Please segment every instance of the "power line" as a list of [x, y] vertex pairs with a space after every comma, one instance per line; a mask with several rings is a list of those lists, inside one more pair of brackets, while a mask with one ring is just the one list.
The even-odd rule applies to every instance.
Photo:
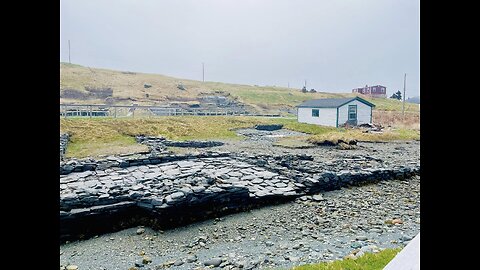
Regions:
[[407, 75], [405, 72], [404, 77], [404, 82], [403, 97], [402, 113], [402, 114], [404, 118], [405, 112], [405, 97], [406, 81], [406, 75]]
[[70, 51], [70, 40], [68, 40], [68, 49], [69, 55], [68, 53], [69, 59], [69, 64], [71, 64]]

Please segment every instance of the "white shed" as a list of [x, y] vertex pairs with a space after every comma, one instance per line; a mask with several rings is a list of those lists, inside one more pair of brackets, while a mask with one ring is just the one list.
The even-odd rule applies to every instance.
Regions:
[[347, 123], [350, 125], [357, 125], [367, 123], [372, 123], [372, 110], [375, 105], [359, 97], [354, 97], [352, 98], [340, 98], [320, 99], [308, 100], [297, 106], [297, 121], [303, 123], [315, 124], [319, 125], [339, 127], [340, 126]]

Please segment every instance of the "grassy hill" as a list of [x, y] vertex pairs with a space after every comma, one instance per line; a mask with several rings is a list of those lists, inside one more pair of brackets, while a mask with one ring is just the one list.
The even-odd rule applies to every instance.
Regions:
[[[118, 71], [86, 67], [74, 64], [60, 63], [60, 103], [119, 104], [130, 105], [134, 103], [141, 105], [162, 105], [173, 102], [191, 104], [198, 103], [201, 96], [212, 95], [226, 96], [230, 99], [245, 104], [252, 109], [264, 112], [277, 112], [281, 110], [285, 111], [293, 108], [305, 100], [322, 98], [353, 97], [353, 93], [329, 93], [325, 92], [311, 93], [303, 93], [298, 89], [279, 87], [267, 87], [216, 82], [204, 82], [177, 78], [156, 74], [139, 73], [127, 71]], [[402, 105], [400, 101], [389, 99], [362, 97], [377, 105], [376, 110], [401, 111]], [[418, 104], [407, 103], [406, 109], [410, 112], [419, 112]], [[176, 87], [181, 83], [187, 90], [181, 90]], [[151, 88], [144, 88], [145, 83], [150, 84]]]

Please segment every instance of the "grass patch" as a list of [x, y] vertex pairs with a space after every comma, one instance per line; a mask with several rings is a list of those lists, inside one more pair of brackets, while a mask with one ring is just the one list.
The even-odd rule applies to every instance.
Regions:
[[235, 129], [253, 127], [258, 124], [283, 124], [284, 128], [305, 133], [312, 135], [307, 143], [302, 137], [292, 137], [280, 139], [279, 144], [286, 147], [299, 147], [308, 146], [308, 142], [315, 143], [320, 140], [351, 139], [362, 141], [419, 140], [419, 131], [404, 129], [398, 129], [380, 134], [363, 133], [359, 130], [347, 130], [302, 123], [298, 123], [295, 118], [236, 117], [228, 116], [208, 116], [204, 117], [194, 116], [164, 116], [166, 117], [144, 118], [74, 118], [60, 119], [60, 133], [69, 133], [71, 136], [66, 155], [68, 157], [80, 157], [128, 153], [132, 153], [140, 151], [146, 151], [146, 147], [136, 143], [134, 137], [141, 134], [152, 136], [162, 136], [172, 140], [204, 140], [227, 139], [242, 139], [235, 133]]
[[314, 145], [305, 140], [305, 137], [292, 136], [290, 137], [286, 137], [278, 139], [273, 145], [288, 148], [294, 148], [298, 149], [307, 148], [313, 147]]
[[326, 141], [334, 142], [332, 143], [336, 144], [340, 140], [347, 142], [354, 140], [364, 142], [384, 142], [398, 140], [420, 140], [420, 132], [417, 130], [403, 129], [399, 128], [399, 129], [386, 130], [381, 133], [363, 133], [362, 130], [356, 129], [351, 129], [347, 130], [343, 129], [339, 129], [336, 131], [326, 133], [312, 136], [306, 140], [309, 142], [315, 144], [320, 144]]
[[317, 264], [304, 265], [300, 266], [294, 267], [290, 270], [380, 270], [384, 268], [396, 255], [402, 248], [396, 248], [394, 249], [385, 249], [377, 253], [367, 253], [360, 257], [354, 260], [350, 259], [346, 259], [329, 262], [325, 262]]
[[71, 138], [72, 142], [68, 145], [66, 153], [66, 157], [71, 157], [82, 158], [90, 156], [96, 157], [98, 156], [107, 155], [131, 154], [135, 153], [148, 151], [148, 147], [145, 145], [137, 144], [133, 137], [125, 136], [118, 136], [114, 137], [111, 137], [111, 140], [90, 140], [87, 138], [81, 138], [73, 137]]
[[141, 151], [145, 151], [145, 147], [136, 143], [134, 136], [142, 134], [152, 136], [162, 136], [174, 140], [196, 140], [219, 139], [240, 139], [233, 129], [252, 127], [258, 124], [267, 124], [272, 123], [271, 119], [256, 117], [235, 117], [213, 116], [206, 117], [190, 116], [172, 116], [170, 117], [140, 118], [96, 118], [88, 119], [84, 118], [60, 119], [60, 133], [69, 133], [71, 136], [66, 155], [68, 157], [78, 157], [95, 156], [107, 154], [122, 153], [128, 153]]

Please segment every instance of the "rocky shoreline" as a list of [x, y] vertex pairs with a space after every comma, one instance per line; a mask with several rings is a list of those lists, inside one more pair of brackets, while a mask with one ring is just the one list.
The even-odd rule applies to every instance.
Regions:
[[377, 249], [399, 247], [406, 245], [420, 230], [420, 177], [416, 176], [406, 180], [395, 180], [325, 192], [315, 196], [302, 196], [289, 203], [264, 207], [167, 230], [154, 230], [148, 227], [136, 227], [91, 238], [87, 240], [71, 242], [60, 246], [60, 264], [64, 267], [71, 264], [83, 269], [116, 269], [120, 270], [133, 269], [143, 270], [164, 269], [207, 269], [204, 263], [219, 263], [219, 267], [226, 269], [261, 269], [265, 268], [286, 269], [294, 265], [339, 259], [355, 252], [368, 252]]
[[[103, 170], [76, 172], [60, 176], [60, 210], [61, 240], [69, 240], [140, 224], [163, 228], [180, 225], [206, 218], [247, 209], [255, 206], [290, 200], [296, 197], [321, 191], [332, 190], [345, 186], [384, 180], [409, 178], [419, 173], [419, 166], [408, 166], [400, 165], [389, 167], [371, 167], [372, 163], [366, 163], [362, 167], [358, 163], [350, 169], [333, 165], [315, 163], [313, 156], [301, 155], [264, 156], [238, 155], [231, 155], [226, 157], [200, 158], [146, 165], [123, 167], [114, 167]], [[363, 160], [357, 159], [349, 164]], [[109, 227], [102, 226], [109, 223]]]
[[[82, 269], [128, 269], [133, 266], [142, 269], [201, 269], [209, 264], [227, 269], [253, 269], [269, 267], [288, 267], [302, 263], [330, 260], [376, 250], [380, 248], [400, 246], [409, 241], [419, 230], [419, 191], [420, 173], [419, 142], [359, 143], [350, 150], [340, 150], [335, 147], [315, 147], [304, 149], [286, 149], [272, 145], [281, 136], [296, 136], [300, 134], [286, 130], [264, 130], [247, 129], [237, 131], [246, 138], [240, 141], [204, 142], [173, 144], [186, 150], [183, 154], [173, 154], [164, 138], [142, 137], [136, 139], [150, 146], [148, 153], [91, 159], [60, 161], [60, 181], [61, 265], [76, 264]], [[97, 249], [104, 255], [92, 255]], [[108, 248], [120, 252], [114, 255]]]

